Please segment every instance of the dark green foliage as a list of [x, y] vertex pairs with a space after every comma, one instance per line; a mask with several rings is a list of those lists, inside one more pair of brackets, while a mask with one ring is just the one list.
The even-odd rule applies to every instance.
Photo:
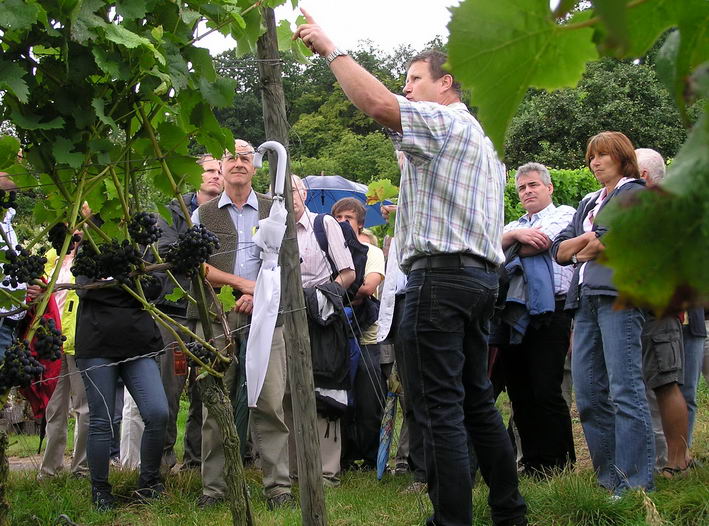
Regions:
[[587, 139], [604, 130], [620, 131], [628, 136], [636, 147], [653, 148], [667, 158], [675, 157], [686, 137], [686, 132], [681, 123], [678, 110], [674, 106], [669, 95], [650, 66], [609, 58], [589, 63], [577, 87], [549, 92], [531, 88], [512, 120], [506, 137], [505, 160], [510, 167], [533, 161], [557, 168], [568, 168], [583, 165]]
[[[587, 168], [575, 170], [565, 170], [549, 169], [550, 174], [554, 188], [553, 195], [553, 202], [557, 205], [567, 205], [576, 208], [581, 199], [589, 193], [600, 188], [600, 184]], [[508, 175], [508, 180], [505, 190], [505, 223], [518, 219], [526, 212], [520, 203], [515, 184], [515, 170], [509, 170]]]

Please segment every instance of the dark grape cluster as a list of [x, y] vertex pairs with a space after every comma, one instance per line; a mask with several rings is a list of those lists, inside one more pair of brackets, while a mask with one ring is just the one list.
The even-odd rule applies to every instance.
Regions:
[[180, 235], [177, 241], [170, 246], [165, 256], [165, 260], [173, 265], [173, 270], [178, 273], [190, 276], [197, 270], [200, 264], [206, 262], [213, 253], [220, 248], [219, 241], [216, 235], [209, 231], [202, 225], [195, 225], [186, 232]]
[[162, 230], [157, 225], [157, 217], [147, 212], [137, 212], [131, 219], [128, 225], [128, 230], [133, 240], [142, 245], [147, 245], [156, 242], [162, 234]]
[[75, 276], [82, 275], [95, 279], [113, 278], [122, 283], [128, 283], [129, 275], [133, 268], [141, 263], [140, 254], [127, 239], [120, 243], [116, 240], [98, 246], [101, 253], [97, 254], [90, 246], [85, 246], [75, 258], [71, 271]]
[[[61, 222], [54, 225], [48, 232], [48, 238], [53, 248], [59, 253], [61, 249], [65, 239], [69, 233], [67, 225]], [[72, 235], [72, 236], [68, 250], [70, 253], [74, 248], [75, 244], [81, 241], [81, 236], [77, 234]]]
[[44, 267], [47, 262], [47, 258], [43, 256], [43, 250], [37, 255], [33, 255], [21, 246], [17, 245], [14, 250], [6, 250], [6, 257], [8, 262], [3, 265], [4, 276], [3, 285], [8, 286], [17, 287], [19, 283], [29, 283], [41, 278], [44, 274]]
[[35, 335], [34, 348], [39, 358], [52, 361], [60, 359], [63, 342], [67, 339], [56, 326], [54, 319], [50, 318], [42, 318], [38, 329]]
[[39, 378], [44, 371], [44, 367], [30, 354], [28, 343], [16, 341], [7, 348], [4, 356], [0, 361], [0, 394], [7, 392], [13, 387], [27, 387], [35, 379]]
[[[195, 356], [201, 360], [205, 364], [210, 364], [215, 356], [214, 352], [204, 347], [201, 343], [197, 342], [189, 342], [186, 346], [189, 351]], [[201, 365], [194, 360], [188, 355], [187, 359], [189, 366], [194, 367], [198, 367]]]
[[7, 192], [4, 190], [0, 189], [0, 208], [4, 209], [15, 208], [16, 204], [16, 191], [11, 191]]

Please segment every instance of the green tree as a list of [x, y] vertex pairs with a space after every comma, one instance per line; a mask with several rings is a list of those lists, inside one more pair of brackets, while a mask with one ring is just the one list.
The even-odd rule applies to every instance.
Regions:
[[636, 146], [656, 149], [668, 159], [675, 156], [686, 137], [686, 131], [681, 122], [679, 112], [651, 66], [610, 58], [589, 63], [577, 87], [548, 92], [531, 88], [510, 123], [505, 142], [505, 159], [509, 167], [514, 167], [529, 161], [537, 161], [549, 166], [561, 168], [575, 168], [583, 165], [586, 142], [592, 136], [604, 130], [615, 130], [624, 132]]

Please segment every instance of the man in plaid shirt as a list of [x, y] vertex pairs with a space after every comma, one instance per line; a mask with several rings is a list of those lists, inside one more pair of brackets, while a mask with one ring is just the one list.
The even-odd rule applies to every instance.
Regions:
[[527, 525], [525, 503], [520, 494], [511, 443], [493, 401], [493, 390], [487, 375], [487, 341], [489, 320], [497, 294], [498, 282], [496, 269], [505, 259], [501, 248], [505, 170], [488, 138], [461, 101], [459, 87], [451, 75], [442, 69], [446, 56], [433, 50], [413, 58], [409, 66], [403, 97], [395, 95], [336, 46], [308, 14], [303, 10], [307, 23], [299, 26], [294, 35], [326, 60], [348, 98], [359, 109], [390, 130], [395, 148], [404, 154], [396, 232], [399, 260], [408, 277], [402, 331], [407, 351], [409, 380], [406, 388], [412, 399], [415, 417], [423, 432], [429, 498], [433, 502], [434, 515], [426, 521], [430, 525], [472, 525], [472, 486], [477, 456], [483, 477], [490, 488], [489, 502], [494, 525]]

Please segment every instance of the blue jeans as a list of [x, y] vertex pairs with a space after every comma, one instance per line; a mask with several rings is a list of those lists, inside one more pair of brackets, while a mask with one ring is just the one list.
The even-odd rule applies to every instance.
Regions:
[[525, 524], [526, 505], [518, 490], [516, 466], [511, 444], [500, 415], [494, 404], [493, 389], [487, 375], [489, 321], [497, 293], [497, 273], [470, 267], [414, 270], [409, 274], [403, 318], [400, 330], [407, 356], [408, 389], [415, 418], [422, 431], [429, 496], [433, 504], [434, 516], [428, 523], [440, 526], [469, 526], [472, 522], [472, 468], [476, 455], [483, 477], [490, 489], [489, 499], [494, 525]]
[[696, 394], [704, 356], [704, 342], [705, 338], [691, 335], [688, 326], [683, 325], [684, 369], [684, 382], [680, 387], [682, 393], [687, 403], [689, 420], [688, 439], [688, 447], [692, 446], [692, 436], [697, 410]]
[[7, 349], [12, 343], [14, 337], [15, 331], [15, 326], [4, 322], [8, 319], [6, 318], [0, 320], [2, 322], [0, 325], [0, 358], [3, 358]]
[[618, 494], [631, 487], [653, 490], [653, 471], [655, 460], [654, 440], [650, 414], [643, 381], [641, 335], [644, 317], [639, 309], [613, 310], [614, 297], [582, 295], [575, 319], [572, 358], [572, 372], [577, 406], [594, 467], [600, 484]]
[[[106, 358], [77, 358], [77, 366], [82, 372], [87, 395], [90, 417], [87, 454], [92, 483], [95, 489], [110, 491], [112, 486], [108, 483], [109, 459], [113, 431], [112, 424], [114, 411], [116, 386], [119, 376], [137, 404], [145, 426], [141, 444], [141, 461], [139, 483], [139, 488], [149, 487], [161, 480], [159, 471], [168, 417], [168, 405], [156, 359], [143, 358], [123, 363], [119, 365], [106, 367], [117, 360]], [[86, 369], [96, 366], [104, 366], [89, 370]]]

